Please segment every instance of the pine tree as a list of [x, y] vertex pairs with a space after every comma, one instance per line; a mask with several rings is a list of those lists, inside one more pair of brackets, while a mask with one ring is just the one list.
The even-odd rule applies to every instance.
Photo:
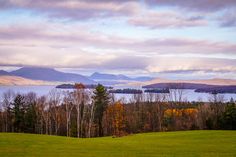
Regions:
[[98, 127], [98, 135], [99, 137], [103, 136], [103, 130], [102, 126], [103, 114], [107, 107], [109, 103], [109, 94], [104, 86], [100, 84], [99, 83], [94, 92], [94, 96], [93, 97], [95, 109], [94, 116], [94, 121], [95, 123]]
[[34, 133], [35, 131], [35, 126], [37, 122], [37, 117], [36, 113], [35, 102], [32, 102], [28, 104], [27, 105], [25, 114], [24, 119], [25, 132]]
[[13, 104], [13, 108], [12, 111], [13, 109], [14, 120], [13, 118], [14, 130], [16, 132], [23, 132], [24, 128], [24, 97], [20, 95], [17, 95], [14, 100]]

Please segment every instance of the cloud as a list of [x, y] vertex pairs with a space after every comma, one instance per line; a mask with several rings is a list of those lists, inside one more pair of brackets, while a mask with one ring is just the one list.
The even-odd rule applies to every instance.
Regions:
[[142, 69], [142, 70], [146, 68], [150, 63], [150, 58], [148, 57], [135, 56], [123, 55], [124, 56], [120, 55], [122, 56], [118, 56], [110, 60], [106, 61], [99, 66], [100, 68], [113, 69], [126, 69], [131, 70]]
[[160, 57], [156, 59], [155, 58], [156, 62], [149, 66], [147, 68], [148, 71], [154, 73], [154, 72], [165, 73], [174, 73], [189, 72], [187, 73], [196, 72], [216, 72], [220, 73], [225, 72], [236, 72], [236, 59], [226, 59], [212, 58], [192, 57]]
[[32, 50], [30, 51], [37, 51], [43, 47], [50, 48], [57, 50], [65, 49], [69, 48], [78, 49], [93, 49], [94, 52], [98, 51], [103, 51], [109, 53], [130, 53], [141, 55], [165, 55], [172, 54], [170, 55], [189, 54], [203, 54], [201, 55], [218, 54], [231, 55], [232, 57], [236, 55], [236, 44], [222, 41], [220, 42], [216, 42], [205, 40], [196, 40], [184, 38], [158, 38], [140, 39], [129, 37], [123, 37], [116, 35], [110, 35], [104, 34], [100, 32], [91, 32], [85, 28], [81, 28], [77, 26], [73, 26], [53, 25], [54, 24], [42, 25], [37, 24], [28, 26], [26, 24], [24, 27], [19, 25], [9, 26], [0, 26], [0, 46], [10, 50], [14, 46], [18, 52], [27, 48]]
[[151, 6], [165, 6], [182, 8], [186, 9], [190, 11], [200, 11], [207, 12], [218, 11], [224, 9], [235, 8], [236, 4], [236, 1], [234, 0], [196, 0], [198, 1], [194, 0], [145, 0], [145, 2]]
[[133, 1], [110, 1], [78, 0], [25, 0], [2, 0], [0, 3], [0, 8], [5, 9], [25, 9], [44, 14], [52, 18], [65, 18], [78, 20], [80, 19], [85, 20], [93, 18], [118, 16], [134, 14], [140, 6], [135, 2]]
[[223, 27], [236, 27], [236, 16], [235, 12], [236, 10], [229, 10], [227, 11], [221, 16], [217, 19], [220, 23], [220, 26]]
[[130, 18], [128, 22], [133, 25], [138, 26], [147, 27], [152, 29], [161, 28], [179, 28], [188, 27], [205, 26], [207, 25], [207, 21], [202, 17], [200, 16], [191, 16], [187, 17], [186, 15], [182, 15], [176, 12], [166, 12], [168, 11], [163, 12], [153, 11], [149, 11], [140, 16], [135, 16]]
[[[206, 26], [212, 21], [211, 17], [215, 12], [223, 10], [232, 10], [233, 14], [236, 10], [236, 2], [233, 0], [225, 0], [227, 1], [217, 0], [208, 1], [202, 0], [196, 1], [190, 0], [186, 1], [182, 0], [177, 1], [167, 0], [147, 0], [143, 2], [142, 1], [128, 0], [129, 1], [121, 0], [103, 0], [99, 1], [93, 0], [0, 0], [0, 10], [19, 10], [28, 11], [31, 13], [42, 16], [46, 16], [49, 19], [76, 21], [101, 20], [108, 18], [112, 18], [116, 17], [123, 18], [122, 20], [133, 26], [145, 27], [153, 29], [162, 28], [182, 28], [189, 27]], [[221, 27], [231, 26], [235, 25], [234, 16], [231, 15], [231, 18], [225, 17], [229, 20], [223, 19], [218, 21]], [[172, 11], [161, 11], [154, 7], [161, 8], [162, 6], [166, 7], [176, 7], [179, 9], [172, 9]]]

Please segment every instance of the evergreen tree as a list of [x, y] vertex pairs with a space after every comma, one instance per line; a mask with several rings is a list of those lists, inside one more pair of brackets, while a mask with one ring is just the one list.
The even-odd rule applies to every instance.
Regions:
[[35, 126], [37, 122], [36, 110], [35, 105], [36, 107], [35, 103], [36, 104], [35, 102], [32, 102], [28, 104], [27, 103], [26, 110], [24, 118], [24, 124], [25, 128], [24, 130], [25, 132], [34, 133], [35, 131]]
[[103, 114], [107, 107], [109, 102], [109, 94], [104, 86], [100, 84], [98, 84], [98, 85], [95, 89], [93, 98], [94, 102], [95, 109], [94, 116], [94, 121], [95, 123], [98, 127], [98, 135], [99, 137], [103, 136], [103, 130], [102, 126]]
[[13, 109], [14, 120], [13, 118], [14, 131], [17, 132], [23, 132], [24, 128], [24, 111], [25, 113], [24, 108], [24, 97], [20, 95], [17, 95], [14, 100], [13, 104], [13, 108], [12, 111]]

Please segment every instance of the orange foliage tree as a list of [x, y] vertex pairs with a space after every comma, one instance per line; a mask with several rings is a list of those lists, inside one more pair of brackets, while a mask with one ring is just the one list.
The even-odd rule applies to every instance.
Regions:
[[196, 123], [196, 121], [198, 113], [198, 109], [192, 108], [187, 108], [183, 109], [169, 109], [165, 110], [164, 115], [164, 116], [167, 121], [167, 125], [171, 123], [175, 123], [168, 126], [174, 126], [174, 128], [172, 129], [179, 130], [184, 130], [195, 129], [197, 121]]
[[110, 126], [110, 129], [113, 135], [116, 136], [121, 136], [125, 134], [124, 127], [125, 129], [125, 109], [123, 104], [119, 102], [117, 102], [113, 105], [109, 105], [106, 111], [107, 124], [111, 125]]

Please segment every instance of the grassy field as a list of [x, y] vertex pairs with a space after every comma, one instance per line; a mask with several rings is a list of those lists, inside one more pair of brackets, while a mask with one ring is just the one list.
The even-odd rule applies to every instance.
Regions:
[[42, 135], [25, 134], [5, 133], [0, 133], [0, 157], [36, 157], [40, 156], [45, 157], [49, 156], [52, 157], [95, 157], [120, 157], [143, 156], [150, 157], [154, 156], [173, 157], [209, 157], [207, 156], [214, 157], [236, 157], [236, 131], [182, 131], [180, 132], [151, 133], [132, 135], [120, 138], [115, 138], [109, 137], [101, 138], [81, 139]]

